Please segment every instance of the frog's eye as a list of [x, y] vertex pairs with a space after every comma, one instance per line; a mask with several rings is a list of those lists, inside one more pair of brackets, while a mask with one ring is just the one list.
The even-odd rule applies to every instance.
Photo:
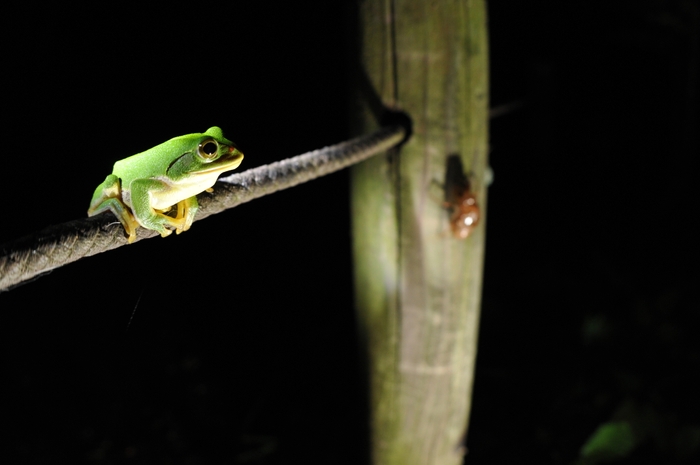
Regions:
[[205, 160], [210, 160], [216, 157], [218, 153], [218, 149], [219, 147], [217, 142], [211, 138], [200, 143], [198, 147], [198, 152], [201, 157]]

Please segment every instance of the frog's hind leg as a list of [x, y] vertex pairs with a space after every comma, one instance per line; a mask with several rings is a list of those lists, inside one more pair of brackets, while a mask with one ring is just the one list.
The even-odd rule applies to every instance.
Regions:
[[129, 209], [121, 200], [121, 187], [119, 178], [113, 175], [109, 175], [103, 183], [98, 187], [93, 196], [90, 207], [88, 211], [88, 216], [91, 217], [106, 211], [111, 211], [122, 224], [128, 236], [128, 243], [133, 243], [136, 238], [136, 230], [139, 225]]
[[91, 212], [93, 213], [88, 216], [93, 216], [108, 210], [112, 212], [122, 224], [128, 236], [128, 243], [133, 243], [136, 238], [136, 230], [139, 226], [139, 224], [135, 219], [126, 205], [119, 198], [109, 198], [104, 200], [100, 206]]

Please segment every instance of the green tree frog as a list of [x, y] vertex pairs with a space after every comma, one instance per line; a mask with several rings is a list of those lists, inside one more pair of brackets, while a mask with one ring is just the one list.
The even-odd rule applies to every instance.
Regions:
[[206, 132], [185, 135], [174, 138], [148, 150], [116, 162], [111, 173], [95, 190], [87, 215], [93, 216], [109, 210], [116, 216], [125, 228], [130, 244], [136, 239], [136, 230], [138, 226], [157, 231], [165, 238], [175, 230], [177, 234], [190, 228], [198, 208], [196, 195], [206, 190], [210, 192], [220, 173], [238, 168], [244, 156], [232, 142], [225, 138], [220, 127], [211, 127]]

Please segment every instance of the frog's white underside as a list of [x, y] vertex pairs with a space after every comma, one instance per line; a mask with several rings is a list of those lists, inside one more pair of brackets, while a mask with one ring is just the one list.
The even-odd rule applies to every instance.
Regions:
[[181, 201], [196, 195], [213, 186], [222, 171], [211, 171], [213, 172], [193, 173], [183, 180], [179, 180], [175, 183], [164, 177], [159, 177], [155, 178], [167, 185], [169, 188], [162, 191], [150, 192], [151, 206], [156, 209], [163, 210], [176, 204]]
[[[185, 178], [174, 182], [166, 177], [157, 176], [151, 179], [160, 181], [167, 187], [159, 191], [150, 191], [149, 194], [151, 207], [158, 210], [164, 210], [176, 204], [181, 201], [196, 195], [213, 186], [223, 170], [210, 171], [212, 172], [194, 173]], [[126, 204], [132, 207], [130, 190], [123, 189], [122, 194], [122, 198]]]

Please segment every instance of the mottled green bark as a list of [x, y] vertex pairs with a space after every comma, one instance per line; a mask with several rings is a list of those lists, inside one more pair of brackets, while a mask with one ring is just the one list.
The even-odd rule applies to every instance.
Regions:
[[[372, 455], [374, 465], [460, 464], [464, 453], [463, 441], [469, 414], [478, 328], [484, 246], [485, 176], [487, 165], [488, 82], [485, 4], [483, 0], [441, 1], [411, 0], [364, 0], [359, 7], [360, 62], [365, 76], [385, 107], [406, 111], [413, 119], [413, 137], [398, 152], [376, 157], [353, 168], [352, 202], [357, 306], [370, 383]], [[453, 154], [459, 157], [483, 212], [479, 227], [464, 241], [451, 235], [449, 213], [443, 204], [447, 158]], [[365, 91], [360, 126], [364, 132], [375, 128], [377, 124]]]

